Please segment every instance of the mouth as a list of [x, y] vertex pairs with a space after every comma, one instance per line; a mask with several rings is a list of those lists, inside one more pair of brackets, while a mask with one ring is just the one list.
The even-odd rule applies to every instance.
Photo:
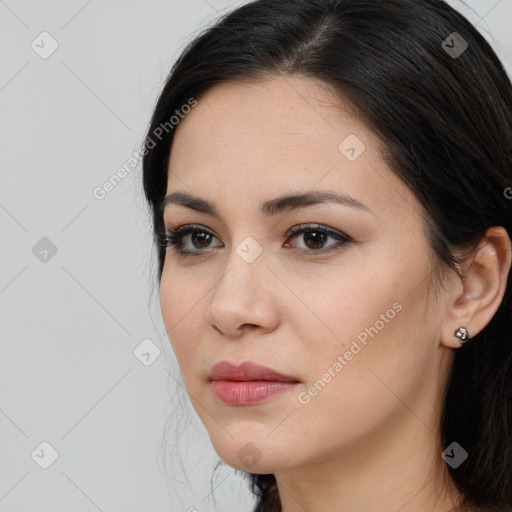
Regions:
[[298, 385], [298, 382], [268, 381], [238, 381], [216, 380], [211, 382], [211, 389], [213, 393], [220, 402], [225, 405], [236, 406], [256, 404], [267, 400], [274, 396], [288, 391]]
[[227, 361], [222, 361], [213, 366], [210, 373], [210, 383], [212, 392], [222, 404], [231, 406], [250, 405], [262, 402], [276, 395], [290, 390], [301, 382], [296, 378], [282, 373], [268, 367], [251, 362], [246, 362], [240, 365], [235, 365]]
[[210, 381], [216, 381], [220, 380], [241, 382], [252, 381], [287, 382], [300, 382], [297, 378], [284, 374], [273, 369], [253, 362], [245, 362], [239, 365], [235, 365], [227, 361], [221, 361], [213, 366], [209, 374]]

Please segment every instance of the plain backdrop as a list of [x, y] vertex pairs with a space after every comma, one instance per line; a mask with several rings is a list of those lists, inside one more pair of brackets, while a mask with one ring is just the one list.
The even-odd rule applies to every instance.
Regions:
[[[141, 164], [132, 155], [140, 147], [153, 107], [171, 66], [188, 40], [223, 13], [241, 3], [227, 0], [58, 0], [0, 0], [0, 143], [1, 161], [0, 214], [0, 314], [1, 326], [0, 389], [0, 512], [107, 512], [250, 511], [253, 505], [252, 496], [241, 477], [224, 464], [210, 481], [217, 457], [185, 394], [161, 318], [155, 276], [155, 253], [151, 245], [150, 220], [141, 189]], [[492, 44], [510, 72], [512, 68], [512, 0], [455, 0], [450, 3], [467, 15]], [[107, 192], [104, 185], [124, 165], [124, 178]], [[183, 435], [173, 428], [182, 418]]]

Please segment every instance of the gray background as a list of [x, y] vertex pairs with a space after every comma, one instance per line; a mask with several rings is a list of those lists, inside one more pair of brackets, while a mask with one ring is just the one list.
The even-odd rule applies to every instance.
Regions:
[[[252, 509], [251, 493], [230, 466], [222, 466], [211, 484], [210, 477], [218, 459], [185, 394], [160, 315], [158, 288], [152, 284], [156, 269], [148, 213], [141, 191], [141, 163], [128, 160], [141, 145], [154, 103], [172, 64], [182, 48], [203, 26], [240, 3], [226, 0], [150, 1], [90, 0], [30, 1], [0, 0], [1, 65], [0, 70], [0, 148], [2, 156], [0, 199], [0, 230], [3, 238], [0, 256], [0, 314], [2, 334], [0, 373], [0, 511], [79, 512], [216, 510], [226, 512]], [[474, 22], [495, 48], [510, 73], [512, 69], [512, 0], [452, 1]], [[128, 171], [122, 181], [101, 200], [93, 195], [123, 164]], [[176, 453], [177, 424], [185, 430]], [[43, 466], [52, 460], [52, 448], [59, 455], [45, 470]], [[47, 57], [53, 43], [59, 47]], [[177, 461], [174, 467], [163, 461]], [[166, 429], [168, 442], [162, 444]]]

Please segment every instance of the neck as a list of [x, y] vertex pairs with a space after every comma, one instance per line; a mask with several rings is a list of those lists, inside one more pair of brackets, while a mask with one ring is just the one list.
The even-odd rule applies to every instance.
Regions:
[[402, 408], [398, 417], [390, 418], [387, 425], [379, 427], [378, 432], [362, 437], [348, 449], [342, 446], [306, 467], [295, 468], [275, 473], [283, 512], [331, 512], [335, 510], [346, 512], [447, 512], [456, 510], [461, 498], [450, 477], [447, 465], [441, 456], [443, 449], [439, 435], [407, 408]]

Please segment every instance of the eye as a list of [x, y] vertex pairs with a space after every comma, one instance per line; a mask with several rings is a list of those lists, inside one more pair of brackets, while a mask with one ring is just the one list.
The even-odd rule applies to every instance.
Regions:
[[[306, 248], [293, 248], [291, 249], [307, 255], [312, 255], [323, 254], [338, 249], [347, 244], [354, 241], [348, 235], [317, 224], [300, 224], [288, 231], [285, 236], [287, 237], [284, 247], [290, 248], [289, 240], [297, 238], [301, 235]], [[205, 250], [214, 247], [211, 243], [213, 239], [218, 239], [212, 231], [199, 225], [187, 224], [180, 227], [174, 230], [166, 230], [163, 235], [159, 235], [158, 240], [160, 246], [165, 247], [174, 247], [178, 254], [184, 256], [205, 254]], [[329, 238], [335, 240], [334, 244], [325, 245]], [[218, 247], [223, 247], [221, 243]]]
[[[212, 239], [217, 237], [209, 230], [199, 225], [187, 224], [180, 227], [174, 230], [166, 230], [165, 234], [159, 236], [159, 245], [165, 247], [173, 246], [179, 255], [195, 255], [205, 251], [195, 251], [194, 249], [207, 249]], [[188, 240], [192, 245], [184, 243], [182, 240], [190, 235], [192, 235]]]
[[[298, 248], [299, 252], [307, 254], [321, 254], [335, 250], [353, 241], [349, 236], [341, 232], [332, 230], [324, 226], [313, 224], [305, 225], [301, 224], [291, 229], [286, 235], [288, 238], [284, 247], [290, 247], [288, 240], [297, 237], [304, 242], [305, 248]], [[326, 246], [325, 243], [329, 238], [333, 239], [338, 242]], [[300, 238], [298, 235], [302, 235]]]

